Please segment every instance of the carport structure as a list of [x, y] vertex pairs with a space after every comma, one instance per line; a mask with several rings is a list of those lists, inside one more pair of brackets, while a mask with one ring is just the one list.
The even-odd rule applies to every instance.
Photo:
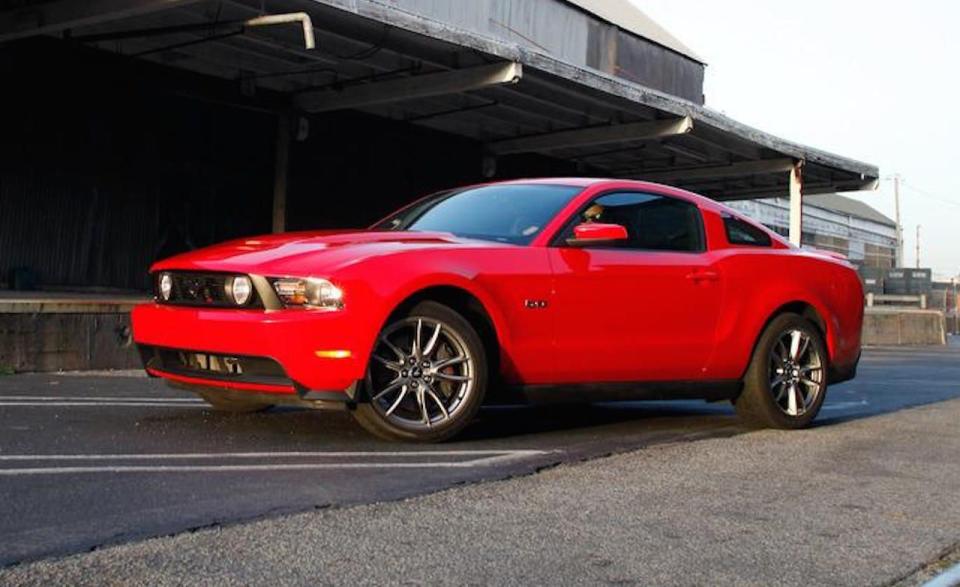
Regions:
[[[394, 3], [375, 0], [113, 0], [23, 2], [0, 12], [0, 43], [41, 34], [166, 66], [202, 74], [237, 92], [247, 107], [265, 109], [277, 114], [277, 137], [273, 202], [273, 229], [284, 230], [290, 145], [307, 131], [312, 115], [353, 110], [458, 136], [483, 145], [476, 163], [485, 177], [498, 177], [505, 163], [533, 156], [568, 162], [579, 174], [651, 180], [680, 186], [720, 200], [789, 196], [791, 200], [790, 240], [800, 243], [802, 194], [873, 189], [879, 176], [877, 167], [777, 138], [690, 101], [561, 58], [529, 44], [512, 43], [456, 27], [397, 7]], [[214, 84], [207, 99], [222, 99]]]

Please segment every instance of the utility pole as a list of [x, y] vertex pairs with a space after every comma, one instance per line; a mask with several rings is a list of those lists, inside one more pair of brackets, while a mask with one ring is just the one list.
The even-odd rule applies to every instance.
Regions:
[[896, 243], [897, 247], [895, 263], [895, 267], [903, 267], [903, 232], [901, 220], [900, 203], [900, 174], [893, 174], [896, 223]]
[[960, 302], [957, 297], [957, 277], [952, 277], [951, 281], [953, 293], [953, 312], [954, 322], [953, 333], [955, 334], [960, 333]]
[[920, 233], [921, 225], [918, 224], [916, 228], [916, 268], [919, 269], [920, 267]]

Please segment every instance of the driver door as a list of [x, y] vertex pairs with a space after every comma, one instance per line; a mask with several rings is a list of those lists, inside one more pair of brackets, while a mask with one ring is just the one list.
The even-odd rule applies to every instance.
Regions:
[[[599, 195], [567, 228], [556, 245], [548, 250], [555, 277], [556, 361], [559, 379], [564, 382], [700, 380], [714, 345], [714, 333], [720, 306], [720, 277], [705, 248], [705, 236], [699, 207], [683, 199], [637, 192], [618, 192]], [[601, 245], [569, 246], [565, 241], [573, 235], [573, 226], [585, 220], [623, 225], [627, 230], [627, 241]]]

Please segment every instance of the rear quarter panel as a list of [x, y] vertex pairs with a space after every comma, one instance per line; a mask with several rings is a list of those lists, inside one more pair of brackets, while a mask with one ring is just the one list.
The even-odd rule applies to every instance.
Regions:
[[863, 288], [852, 266], [844, 262], [799, 249], [774, 249], [728, 248], [715, 252], [717, 269], [722, 277], [722, 309], [716, 332], [716, 348], [707, 368], [710, 378], [727, 379], [742, 377], [749, 363], [755, 343], [768, 321], [786, 305], [799, 302], [812, 306], [822, 320], [831, 366], [845, 366], [854, 363], [859, 356], [863, 313]]

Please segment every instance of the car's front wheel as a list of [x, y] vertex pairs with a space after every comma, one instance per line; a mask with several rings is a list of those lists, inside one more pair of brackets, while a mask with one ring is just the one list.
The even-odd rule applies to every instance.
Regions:
[[743, 422], [754, 427], [788, 429], [807, 427], [819, 412], [827, 392], [827, 365], [828, 357], [825, 344], [819, 330], [809, 321], [797, 314], [785, 313], [774, 318], [766, 328], [757, 343], [752, 360], [744, 379], [742, 392], [735, 402], [735, 408]]
[[454, 436], [472, 421], [482, 403], [487, 381], [487, 360], [483, 344], [477, 332], [465, 318], [451, 308], [435, 302], [427, 301], [418, 304], [404, 315], [391, 320], [380, 333], [369, 362], [364, 388], [364, 397], [354, 413], [360, 424], [375, 435], [388, 439], [423, 442], [438, 442]]

